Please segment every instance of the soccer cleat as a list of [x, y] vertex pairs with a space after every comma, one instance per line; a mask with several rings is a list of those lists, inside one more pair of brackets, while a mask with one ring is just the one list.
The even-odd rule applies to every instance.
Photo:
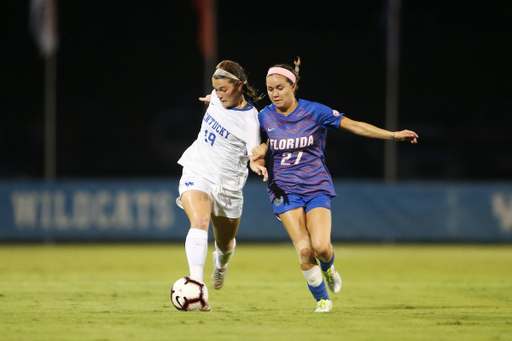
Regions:
[[338, 293], [340, 290], [342, 285], [342, 281], [340, 276], [333, 265], [326, 271], [322, 271], [323, 274], [325, 278], [329, 288], [333, 293]]
[[225, 280], [227, 269], [228, 268], [218, 268], [217, 265], [217, 251], [214, 251], [212, 255], [213, 255], [213, 259], [214, 269], [212, 275], [212, 281], [213, 287], [217, 290], [221, 289], [223, 287]]
[[208, 312], [212, 309], [211, 308], [208, 302], [206, 302], [206, 305], [202, 308], [199, 310], [202, 311]]
[[330, 311], [332, 307], [332, 303], [331, 300], [327, 299], [322, 299], [317, 302], [317, 310], [316, 308], [315, 312], [328, 312]]

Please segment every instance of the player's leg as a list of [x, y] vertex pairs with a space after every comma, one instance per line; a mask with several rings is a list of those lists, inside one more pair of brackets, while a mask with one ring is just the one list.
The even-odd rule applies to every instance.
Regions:
[[237, 233], [240, 222], [240, 217], [236, 218], [231, 218], [220, 216], [211, 215], [215, 241], [215, 250], [213, 253], [213, 259], [214, 269], [212, 275], [212, 283], [215, 289], [221, 289], [225, 282], [226, 274], [229, 262], [233, 256], [236, 245], [236, 241], [235, 237]]
[[307, 228], [310, 234], [316, 258], [325, 263], [329, 262], [333, 256], [333, 247], [331, 241], [331, 210], [321, 207], [317, 207], [307, 211]]
[[213, 193], [212, 213], [211, 217], [215, 239], [215, 250], [213, 253], [213, 259], [214, 267], [212, 275], [212, 283], [215, 289], [221, 289], [225, 282], [226, 274], [229, 262], [233, 256], [236, 245], [236, 241], [235, 237], [237, 233], [243, 209], [243, 195], [242, 190], [229, 190], [225, 189], [220, 186], [215, 186]]
[[308, 283], [308, 287], [317, 302], [317, 308], [316, 312], [328, 312], [332, 305], [323, 280], [321, 270], [316, 261], [314, 250], [306, 225], [306, 215], [303, 207], [298, 207], [279, 214], [281, 220], [291, 239], [299, 257], [300, 267]]
[[185, 248], [191, 277], [198, 279], [203, 281], [203, 271], [206, 259], [208, 248], [208, 230], [210, 221], [211, 209], [212, 205], [210, 196], [205, 192], [198, 190], [191, 190], [184, 192], [181, 196], [181, 203], [190, 221], [190, 229], [186, 237]]
[[[335, 257], [331, 240], [331, 230], [332, 222], [330, 209], [321, 206], [314, 203], [308, 206], [307, 219], [307, 227], [310, 234], [313, 247], [315, 252], [315, 256], [319, 259], [322, 272], [330, 289], [333, 293], [337, 293], [340, 291], [342, 284], [341, 278], [334, 266]], [[321, 204], [325, 202], [325, 199], [320, 199]]]

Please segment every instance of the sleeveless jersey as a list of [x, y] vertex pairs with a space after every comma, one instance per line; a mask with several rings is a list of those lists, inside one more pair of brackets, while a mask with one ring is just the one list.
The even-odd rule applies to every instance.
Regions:
[[247, 164], [253, 148], [261, 143], [258, 116], [258, 112], [250, 101], [251, 107], [247, 109], [228, 109], [223, 107], [214, 90], [211, 94], [211, 101], [202, 121], [201, 129], [196, 140], [184, 153], [178, 161], [180, 165], [190, 168], [194, 172], [211, 181], [229, 190], [241, 190], [245, 184], [248, 174]]
[[315, 102], [299, 99], [297, 108], [289, 115], [285, 116], [278, 113], [274, 104], [265, 107], [259, 114], [259, 121], [269, 140], [269, 147], [271, 151], [271, 164], [269, 168], [269, 181], [268, 190], [271, 200], [284, 194], [294, 194], [306, 196], [313, 196], [319, 194], [327, 194], [336, 197], [330, 174], [325, 164], [324, 152], [327, 134], [327, 129], [338, 129], [343, 114], [324, 105]]

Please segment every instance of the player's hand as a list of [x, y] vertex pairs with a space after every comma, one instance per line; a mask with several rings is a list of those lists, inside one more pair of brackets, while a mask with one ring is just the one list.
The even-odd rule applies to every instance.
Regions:
[[396, 132], [392, 133], [392, 138], [390, 138], [394, 141], [403, 141], [410, 142], [416, 144], [419, 137], [414, 131], [406, 130]]
[[205, 103], [205, 105], [209, 105], [211, 101], [211, 94], [209, 94], [204, 97], [200, 97], [199, 100]]
[[268, 149], [268, 146], [267, 148], [262, 145], [261, 145], [254, 147], [252, 150], [252, 157], [254, 161], [256, 161], [254, 160], [264, 159]]
[[259, 165], [255, 164], [254, 166], [253, 164], [252, 170], [257, 174], [261, 176], [263, 176], [263, 180], [265, 183], [268, 179], [268, 172], [266, 168], [266, 167]]

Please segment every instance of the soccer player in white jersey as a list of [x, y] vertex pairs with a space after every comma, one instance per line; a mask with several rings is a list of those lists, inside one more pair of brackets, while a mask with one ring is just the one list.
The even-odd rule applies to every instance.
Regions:
[[[264, 159], [256, 161], [252, 160], [252, 149], [260, 144], [260, 127], [258, 119], [258, 112], [251, 101], [255, 102], [261, 98], [248, 83], [244, 69], [236, 62], [225, 60], [218, 64], [212, 79], [213, 91], [208, 97], [209, 105], [202, 121], [202, 125], [197, 138], [177, 162], [183, 166], [183, 173], [179, 183], [179, 197], [176, 201], [179, 206], [184, 209], [190, 221], [190, 228], [185, 241], [185, 248], [191, 277], [203, 281], [203, 270], [206, 259], [208, 246], [208, 231], [211, 220], [215, 239], [215, 250], [213, 254], [214, 270], [212, 276], [213, 287], [218, 290], [224, 285], [228, 263], [232, 257], [236, 246], [235, 237], [239, 226], [243, 205], [243, 194], [242, 190], [248, 176], [247, 162], [250, 162], [250, 169], [267, 178]], [[208, 304], [204, 310], [211, 310]]]
[[[331, 242], [331, 198], [336, 196], [330, 174], [325, 164], [324, 151], [328, 129], [343, 129], [358, 135], [374, 138], [417, 143], [418, 134], [409, 130], [394, 132], [388, 131], [363, 122], [354, 121], [339, 112], [319, 103], [296, 98], [295, 94], [298, 88], [300, 58], [295, 63], [295, 68], [282, 64], [270, 68], [266, 77], [267, 93], [273, 103], [265, 108], [259, 114], [260, 123], [268, 137], [268, 145], [261, 145], [253, 150], [254, 160], [260, 160], [270, 148], [271, 154], [271, 164], [269, 168], [269, 178], [268, 191], [276, 215], [282, 222], [294, 245], [300, 260], [300, 267], [308, 283], [309, 288], [317, 303], [316, 312], [329, 312], [332, 304], [322, 277], [322, 272], [330, 290], [335, 293], [339, 292], [342, 284], [340, 276], [334, 266], [334, 254]], [[321, 262], [319, 267], [317, 259]]]

